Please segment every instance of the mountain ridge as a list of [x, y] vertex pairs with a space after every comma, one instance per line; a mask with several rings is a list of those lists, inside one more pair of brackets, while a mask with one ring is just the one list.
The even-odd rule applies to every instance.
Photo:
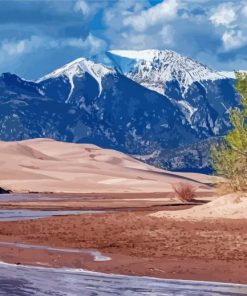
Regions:
[[[157, 159], [151, 158], [146, 161], [176, 170], [176, 164], [174, 167], [168, 160], [162, 161], [167, 150], [171, 156], [171, 149], [178, 149], [180, 161], [176, 162], [179, 169], [196, 169], [190, 162], [192, 158], [185, 158], [181, 155], [188, 152], [190, 148], [194, 151], [199, 148], [198, 154], [194, 153], [198, 159], [198, 168], [207, 169], [208, 165], [204, 156], [204, 152], [195, 143], [215, 137], [222, 137], [231, 127], [229, 120], [229, 108], [239, 107], [239, 98], [234, 88], [234, 79], [227, 78], [215, 71], [197, 62], [171, 51], [149, 51], [139, 56], [138, 64], [144, 72], [137, 72], [137, 76], [144, 73], [144, 78], [150, 77], [149, 82], [158, 77], [160, 84], [164, 89], [163, 94], [142, 82], [137, 80], [132, 71], [126, 74], [118, 69], [119, 60], [110, 61], [109, 52], [103, 56], [92, 59], [80, 58], [44, 76], [35, 82], [23, 80], [16, 75], [6, 74], [0, 76], [0, 123], [2, 127], [0, 134], [0, 139], [9, 140], [18, 140], [41, 137], [48, 137], [69, 142], [90, 143], [107, 148], [116, 149], [125, 153], [142, 156], [149, 155], [157, 155]], [[135, 67], [136, 57], [141, 51], [129, 51], [126, 67]], [[209, 145], [201, 144], [207, 150]], [[199, 80], [206, 77], [212, 78], [207, 80]], [[114, 59], [118, 59], [114, 50]], [[125, 50], [121, 55], [127, 55]], [[101, 65], [98, 60], [104, 60]], [[159, 156], [156, 151], [161, 151]], [[143, 59], [147, 60], [148, 64]]]
[[[196, 81], [224, 79], [226, 77], [204, 65], [180, 54], [170, 50], [146, 50], [136, 51], [112, 50], [107, 52], [107, 54], [110, 58], [113, 54], [113, 60], [116, 62], [119, 69], [130, 78], [139, 83], [162, 94], [165, 94], [164, 87], [166, 81], [178, 80], [183, 94], [187, 91], [188, 87]], [[131, 67], [128, 69], [121, 66], [121, 59], [125, 60], [126, 59], [134, 61], [128, 65]]]
[[37, 80], [38, 83], [48, 79], [56, 78], [60, 76], [66, 76], [69, 80], [71, 85], [71, 89], [68, 98], [69, 99], [73, 91], [74, 87], [73, 79], [75, 76], [79, 76], [88, 73], [92, 76], [97, 80], [99, 87], [99, 95], [101, 94], [102, 88], [101, 80], [102, 80], [104, 76], [110, 73], [114, 73], [115, 71], [111, 69], [110, 69], [103, 65], [98, 63], [97, 64], [89, 59], [83, 58], [79, 58], [75, 60], [51, 72], [51, 73], [44, 76]]

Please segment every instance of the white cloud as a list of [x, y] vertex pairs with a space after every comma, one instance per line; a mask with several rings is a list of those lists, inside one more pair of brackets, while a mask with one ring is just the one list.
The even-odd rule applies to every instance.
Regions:
[[222, 71], [233, 71], [241, 69], [247, 69], [247, 62], [244, 58], [244, 55], [238, 54], [240, 55], [233, 56], [228, 60], [221, 59], [217, 54], [212, 54], [208, 52], [202, 52], [197, 54], [194, 58], [195, 58], [205, 64], [210, 66], [211, 65], [214, 69]]
[[242, 47], [247, 44], [247, 36], [240, 30], [229, 30], [231, 31], [227, 31], [223, 34], [222, 39], [224, 47], [225, 50], [227, 51], [238, 48]]
[[[153, 48], [162, 49], [169, 48], [192, 57], [200, 53], [205, 52], [209, 54], [217, 55], [225, 52], [233, 54], [246, 46], [247, 28], [246, 15], [247, 17], [247, 0], [240, 0], [236, 2], [233, 0], [164, 0], [158, 4], [151, 6], [144, 0], [135, 1], [131, 0], [124, 1], [116, 1], [103, 12], [106, 29], [103, 36], [108, 40], [111, 49], [144, 49]], [[140, 4], [135, 8], [133, 3]]]
[[231, 3], [225, 3], [227, 4], [222, 4], [218, 6], [213, 14], [210, 18], [211, 22], [216, 26], [220, 26], [220, 25], [228, 27], [229, 26], [234, 22], [236, 21], [237, 17], [236, 4], [235, 6]]
[[123, 23], [126, 26], [130, 26], [136, 31], [142, 32], [151, 27], [154, 26], [158, 25], [167, 21], [175, 17], [176, 17], [178, 8], [178, 1], [176, 0], [166, 0], [161, 3], [154, 6], [146, 10], [141, 11], [138, 15], [134, 14], [127, 17], [125, 19]]
[[0, 48], [0, 52], [2, 52], [2, 54], [10, 56], [15, 56], [30, 52], [42, 46], [42, 38], [41, 38], [38, 36], [32, 36], [28, 39], [24, 39], [16, 41], [4, 40], [1, 44]]
[[[159, 37], [160, 37], [164, 40], [165, 40], [165, 43], [168, 45], [172, 45], [174, 44], [174, 40], [173, 35], [174, 37], [174, 31], [173, 27], [169, 25], [166, 25], [160, 28], [162, 29], [159, 32]], [[164, 43], [164, 41], [163, 42], [161, 43]], [[160, 39], [159, 40], [160, 42]]]
[[98, 38], [91, 34], [89, 34], [86, 39], [80, 38], [68, 38], [61, 41], [60, 42], [62, 46], [68, 46], [82, 49], [82, 50], [87, 52], [89, 55], [93, 55], [98, 53], [106, 48], [106, 44], [105, 41], [99, 38]]
[[[145, 34], [136, 34], [134, 35], [130, 33], [122, 33], [121, 36], [122, 40], [124, 40], [123, 44], [119, 46], [116, 47], [121, 48], [121, 47], [125, 48], [125, 45], [124, 45], [126, 41], [128, 42], [128, 46], [130, 46], [130, 48], [138, 49], [142, 49], [147, 47], [148, 39]], [[113, 45], [113, 48], [115, 48], [115, 45]]]
[[[99, 22], [93, 18], [98, 12], [102, 10], [102, 26], [100, 30], [100, 38], [97, 37], [97, 33], [93, 32], [85, 38], [74, 38], [74, 31], [67, 37], [63, 34], [56, 38], [44, 34], [51, 34], [45, 30], [42, 36], [36, 36], [42, 32], [36, 29], [30, 38], [16, 40], [14, 39], [0, 40], [0, 60], [8, 59], [10, 63], [16, 57], [43, 49], [57, 49], [65, 48], [64, 53], [74, 48], [83, 56], [93, 55], [105, 49], [145, 49], [152, 48], [163, 49], [167, 48], [180, 52], [193, 58], [202, 56], [202, 62], [212, 61], [211, 66], [215, 67], [212, 57], [217, 57], [218, 64], [224, 70], [224, 64], [230, 64], [238, 55], [237, 65], [242, 58], [244, 64], [244, 56], [247, 46], [247, 0], [163, 0], [152, 6], [149, 0], [72, 0], [70, 7], [77, 21], [81, 19], [81, 27], [85, 25], [84, 33], [94, 21]], [[75, 19], [71, 18], [67, 22], [73, 26]]]
[[[74, 5], [74, 11], [82, 14], [83, 17], [87, 20], [91, 20], [93, 16], [95, 16], [98, 12], [98, 11], [102, 10], [107, 7], [107, 5], [108, 1], [103, 1], [99, 0], [95, 1], [91, 0], [77, 0]], [[70, 2], [70, 0], [67, 0], [67, 2]], [[128, 1], [126, 0], [125, 0], [123, 1]]]
[[167, 25], [162, 28], [157, 34], [150, 34], [135, 32], [123, 32], [119, 34], [118, 35], [118, 36], [114, 38], [114, 42], [112, 42], [111, 47], [111, 49], [137, 49], [135, 50], [142, 49], [164, 49], [172, 46], [174, 42], [173, 35], [173, 31], [174, 29], [170, 26]]
[[[215, 35], [219, 35], [221, 39], [224, 51], [228, 52], [236, 50], [242, 48], [247, 45], [247, 25], [246, 21], [247, 13], [247, 6], [246, 1], [239, 1], [235, 3], [231, 1], [226, 2], [218, 6], [210, 11], [214, 11], [213, 15], [209, 18], [212, 23], [215, 27]], [[222, 47], [219, 51], [222, 51]]]
[[242, 12], [245, 17], [247, 17], [247, 4], [243, 7]]
[[112, 29], [122, 29], [123, 25], [123, 21], [127, 18], [126, 17], [137, 15], [143, 11], [147, 6], [148, 8], [148, 2], [145, 0], [141, 0], [133, 2], [133, 0], [126, 0], [124, 1], [120, 1], [112, 2], [111, 6], [104, 10], [104, 21], [107, 26], [112, 27]]
[[16, 40], [4, 40], [0, 45], [0, 55], [2, 61], [6, 57], [15, 57], [29, 53], [33, 52], [40, 49], [53, 49], [65, 47], [69, 47], [78, 48], [82, 50], [82, 55], [86, 53], [86, 55], [93, 55], [105, 49], [106, 45], [104, 40], [98, 38], [91, 34], [89, 34], [85, 39], [81, 38], [61, 38], [55, 40], [49, 37], [41, 36], [32, 36], [28, 39]]
[[173, 25], [168, 22], [175, 20], [177, 16], [178, 6], [178, 0], [166, 0], [161, 3], [151, 7], [149, 1], [145, 0], [134, 1], [132, 0], [126, 0], [124, 1], [117, 1], [107, 9], [104, 12], [104, 24], [106, 28], [104, 35], [109, 42], [111, 49], [138, 49], [157, 48], [164, 49], [173, 45], [174, 37], [173, 39], [174, 32]]
[[76, 12], [80, 12], [85, 16], [86, 16], [90, 15], [91, 11], [90, 7], [87, 3], [86, 1], [82, 0], [78, 1], [75, 4], [74, 9]]

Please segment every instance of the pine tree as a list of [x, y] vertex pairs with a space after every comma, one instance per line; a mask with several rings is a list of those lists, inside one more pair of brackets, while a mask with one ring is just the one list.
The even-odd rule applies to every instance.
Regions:
[[222, 176], [226, 178], [226, 183], [231, 190], [232, 191], [242, 191], [247, 189], [247, 74], [237, 72], [236, 75], [237, 82], [236, 83], [236, 90], [240, 93], [241, 101], [242, 105], [240, 109], [238, 108], [232, 109], [230, 112], [230, 120], [232, 124], [233, 128], [224, 138], [224, 142], [218, 147], [212, 147], [212, 163], [217, 175]]

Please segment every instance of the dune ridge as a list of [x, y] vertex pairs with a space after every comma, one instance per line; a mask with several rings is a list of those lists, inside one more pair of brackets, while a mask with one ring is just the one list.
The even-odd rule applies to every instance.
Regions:
[[161, 218], [170, 218], [178, 220], [194, 220], [217, 219], [223, 218], [228, 219], [246, 219], [247, 207], [247, 197], [246, 193], [232, 193], [220, 197], [206, 204], [195, 207], [189, 209], [171, 212], [165, 211], [160, 211], [151, 215], [151, 216]]
[[1, 167], [0, 182], [0, 186], [10, 189], [16, 192], [47, 192], [82, 193], [115, 192], [167, 192], [172, 191], [172, 184], [178, 182], [189, 182], [204, 190], [211, 189], [205, 184], [210, 182], [207, 176], [199, 174], [173, 173], [156, 168], [135, 159], [123, 153], [114, 150], [104, 149], [92, 144], [80, 144], [60, 142], [55, 140], [39, 138], [39, 139], [28, 140], [13, 142], [0, 142], [0, 161]]

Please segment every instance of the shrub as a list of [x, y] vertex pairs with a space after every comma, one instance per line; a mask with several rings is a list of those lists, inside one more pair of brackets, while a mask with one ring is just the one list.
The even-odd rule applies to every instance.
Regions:
[[242, 104], [241, 108], [230, 109], [230, 120], [233, 128], [224, 138], [224, 143], [218, 147], [212, 147], [212, 163], [214, 168], [217, 175], [225, 178], [225, 189], [232, 191], [242, 191], [247, 190], [247, 74], [243, 73], [236, 73], [237, 82], [236, 85], [236, 89], [240, 95]]
[[192, 201], [195, 197], [196, 189], [196, 187], [195, 187], [189, 183], [177, 183], [179, 184], [174, 184], [173, 187], [175, 193], [177, 198], [184, 202], [188, 202]]

